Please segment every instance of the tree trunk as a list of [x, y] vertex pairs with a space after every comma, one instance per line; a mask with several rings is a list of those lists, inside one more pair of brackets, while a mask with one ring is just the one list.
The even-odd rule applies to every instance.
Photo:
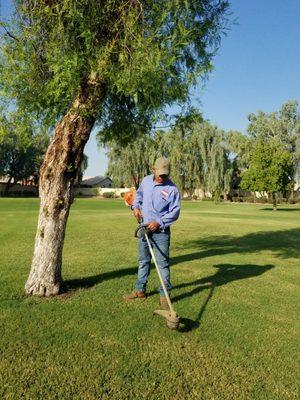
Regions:
[[87, 88], [83, 88], [74, 102], [70, 110], [61, 120], [56, 127], [54, 137], [47, 150], [40, 174], [40, 207], [37, 231], [35, 240], [34, 253], [30, 273], [25, 286], [25, 293], [32, 295], [49, 296], [58, 294], [61, 290], [62, 280], [61, 276], [62, 256], [66, 225], [72, 200], [72, 186], [83, 157], [84, 147], [89, 137], [95, 121], [90, 110], [92, 106]]
[[9, 176], [9, 178], [7, 182], [6, 182], [4, 194], [6, 195], [4, 196], [8, 196], [10, 187], [11, 186], [12, 176]]
[[272, 192], [272, 198], [273, 210], [277, 210], [277, 202], [276, 193]]
[[185, 177], [183, 174], [181, 177], [181, 198], [183, 199], [185, 191]]

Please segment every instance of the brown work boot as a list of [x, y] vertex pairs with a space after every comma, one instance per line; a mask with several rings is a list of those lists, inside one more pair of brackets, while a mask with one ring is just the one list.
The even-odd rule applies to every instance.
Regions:
[[167, 300], [168, 299], [164, 296], [160, 296], [160, 300], [159, 302], [161, 309], [165, 310], [169, 310], [169, 306]]
[[124, 295], [123, 298], [125, 301], [129, 301], [137, 299], [146, 299], [146, 294], [142, 291], [134, 290], [131, 294], [127, 295]]

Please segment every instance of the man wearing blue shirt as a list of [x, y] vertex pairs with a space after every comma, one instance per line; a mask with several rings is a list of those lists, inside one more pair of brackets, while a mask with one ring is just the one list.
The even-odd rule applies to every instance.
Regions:
[[[148, 224], [149, 238], [166, 287], [170, 294], [172, 287], [170, 280], [169, 255], [170, 237], [170, 225], [178, 219], [180, 212], [180, 195], [177, 187], [168, 177], [170, 170], [170, 165], [168, 160], [162, 157], [157, 159], [153, 168], [153, 174], [145, 177], [137, 191], [135, 199], [132, 207], [134, 215], [139, 222], [142, 218], [144, 223]], [[134, 291], [129, 295], [124, 296], [124, 300], [142, 299], [146, 298], [146, 287], [150, 270], [151, 255], [145, 237], [139, 239], [138, 244], [138, 250], [139, 262], [138, 275]], [[160, 305], [167, 310], [168, 306], [162, 287], [160, 287]]]

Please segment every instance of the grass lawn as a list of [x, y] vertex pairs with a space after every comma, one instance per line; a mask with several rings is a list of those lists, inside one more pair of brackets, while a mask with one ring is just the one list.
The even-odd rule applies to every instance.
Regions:
[[300, 206], [284, 206], [276, 212], [264, 205], [223, 204], [218, 205], [208, 202], [183, 202], [181, 218], [173, 227], [171, 248], [173, 293], [174, 307], [184, 320], [179, 332], [166, 329], [164, 320], [151, 314], [158, 304], [158, 279], [153, 269], [149, 285], [150, 295], [146, 301], [125, 304], [121, 296], [133, 289], [137, 267], [136, 240], [133, 236], [135, 222], [121, 200], [77, 199], [71, 210], [64, 249], [63, 275], [71, 294], [50, 299], [28, 298], [23, 295], [23, 286], [29, 271], [37, 219], [38, 199], [0, 199], [0, 399], [57, 399], [176, 400], [197, 399], [201, 400], [246, 399], [298, 399], [297, 384], [299, 380], [299, 291], [300, 223]]

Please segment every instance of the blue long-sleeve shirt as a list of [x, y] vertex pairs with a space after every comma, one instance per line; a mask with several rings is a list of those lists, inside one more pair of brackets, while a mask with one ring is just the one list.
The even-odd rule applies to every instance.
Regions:
[[160, 229], [165, 229], [178, 219], [180, 212], [180, 195], [177, 187], [169, 178], [162, 184], [156, 183], [153, 175], [148, 175], [143, 180], [136, 193], [135, 200], [133, 204], [133, 209], [139, 208], [142, 212], [144, 223], [149, 223], [154, 220], [160, 224]]

